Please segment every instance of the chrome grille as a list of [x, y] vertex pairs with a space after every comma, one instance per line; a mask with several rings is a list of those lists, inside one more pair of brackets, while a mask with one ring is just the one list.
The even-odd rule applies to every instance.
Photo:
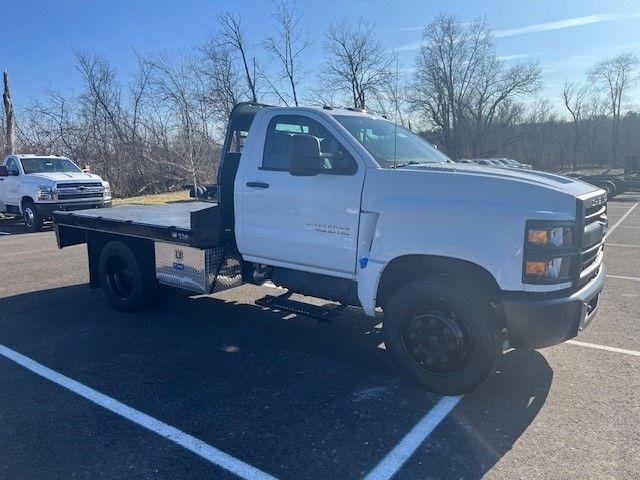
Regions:
[[85, 200], [100, 200], [103, 198], [105, 190], [101, 182], [68, 182], [64, 183], [57, 183], [57, 187], [54, 191], [54, 200], [62, 202], [68, 201]]
[[582, 233], [580, 245], [581, 246], [579, 266], [580, 264], [578, 283], [581, 285], [586, 283], [596, 275], [603, 260], [604, 239], [608, 225], [607, 214], [606, 194], [593, 194], [579, 200], [579, 210], [581, 213], [581, 223]]
[[80, 187], [89, 187], [93, 188], [98, 187], [102, 188], [102, 182], [66, 182], [64, 183], [57, 183], [56, 188], [61, 189], [76, 189]]
[[91, 199], [100, 199], [104, 196], [102, 192], [94, 192], [90, 193], [71, 193], [67, 194], [59, 193], [57, 195], [58, 200], [64, 201], [65, 200]]

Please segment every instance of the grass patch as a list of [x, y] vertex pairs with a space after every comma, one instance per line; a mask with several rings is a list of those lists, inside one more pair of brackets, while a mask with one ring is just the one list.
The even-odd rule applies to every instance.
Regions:
[[189, 190], [180, 191], [134, 197], [124, 198], [117, 198], [113, 200], [113, 206], [130, 204], [143, 205], [152, 205], [168, 203], [182, 201], [186, 201], [190, 200], [189, 194]]

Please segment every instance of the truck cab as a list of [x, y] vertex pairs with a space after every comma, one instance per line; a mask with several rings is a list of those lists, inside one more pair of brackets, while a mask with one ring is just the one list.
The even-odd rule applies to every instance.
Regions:
[[42, 227], [43, 221], [52, 217], [53, 211], [75, 209], [111, 207], [111, 193], [109, 183], [102, 180], [99, 176], [86, 173], [68, 158], [52, 155], [11, 154], [5, 157], [0, 167], [0, 212], [23, 216], [27, 230], [36, 231]]
[[[607, 224], [605, 192], [591, 185], [548, 173], [453, 163], [446, 155], [410, 131], [366, 111], [327, 108], [277, 107], [240, 103], [231, 115], [221, 160], [217, 187], [209, 202], [194, 203], [188, 213], [192, 221], [163, 223], [162, 205], [144, 213], [113, 208], [118, 212], [57, 213], [55, 220], [59, 246], [88, 242], [91, 285], [103, 288], [113, 306], [133, 311], [152, 299], [150, 287], [154, 282], [208, 293], [246, 283], [260, 284], [270, 281], [289, 290], [285, 297], [266, 296], [260, 304], [324, 319], [328, 314], [287, 298], [295, 292], [362, 308], [372, 318], [382, 312], [385, 347], [401, 372], [428, 390], [455, 395], [475, 388], [493, 371], [506, 340], [513, 348], [538, 348], [560, 343], [577, 335], [594, 317], [605, 276], [603, 252]], [[131, 281], [132, 272], [137, 272], [128, 291], [118, 291], [118, 274]], [[206, 219], [216, 235], [204, 235]]]

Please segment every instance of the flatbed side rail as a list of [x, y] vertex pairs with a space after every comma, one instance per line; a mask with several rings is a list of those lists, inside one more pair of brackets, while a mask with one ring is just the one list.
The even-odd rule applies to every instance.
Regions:
[[98, 217], [93, 218], [79, 215], [75, 215], [71, 212], [54, 212], [53, 219], [59, 248], [86, 242], [86, 230], [99, 232], [178, 244], [200, 248], [205, 248], [218, 245], [218, 232], [214, 229], [183, 229], [170, 226], [157, 226], [137, 223], [132, 221], [115, 220], [106, 218]]

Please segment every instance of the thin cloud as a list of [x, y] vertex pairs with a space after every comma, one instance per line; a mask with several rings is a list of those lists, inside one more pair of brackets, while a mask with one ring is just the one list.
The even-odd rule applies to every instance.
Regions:
[[640, 49], [640, 41], [636, 41], [638, 42], [633, 42], [615, 46], [615, 47], [612, 48], [623, 50], [627, 50]]
[[523, 53], [521, 54], [510, 54], [502, 55], [498, 56], [498, 59], [502, 61], [507, 61], [521, 59], [530, 57], [540, 55], [540, 53]]
[[583, 26], [592, 24], [631, 18], [639, 17], [640, 14], [623, 15], [617, 14], [596, 14], [571, 18], [545, 23], [533, 24], [517, 28], [494, 31], [495, 38], [501, 38], [533, 33], [552, 31]]
[[[640, 18], [640, 12], [632, 14], [597, 14], [571, 18], [550, 22], [527, 25], [522, 27], [494, 31], [494, 37], [498, 38], [502, 38], [526, 34], [552, 31], [578, 27], [592, 24], [634, 18]], [[396, 47], [395, 51], [400, 52], [417, 50], [424, 42], [418, 41]], [[417, 31], [423, 27], [404, 27], [395, 31]]]
[[415, 43], [406, 44], [395, 48], [394, 50], [398, 52], [409, 51], [417, 50], [419, 48], [423, 45], [423, 42], [413, 42]]
[[394, 32], [407, 32], [422, 31], [424, 28], [424, 26], [413, 26], [409, 27], [403, 27], [393, 28], [389, 29], [389, 31]]

